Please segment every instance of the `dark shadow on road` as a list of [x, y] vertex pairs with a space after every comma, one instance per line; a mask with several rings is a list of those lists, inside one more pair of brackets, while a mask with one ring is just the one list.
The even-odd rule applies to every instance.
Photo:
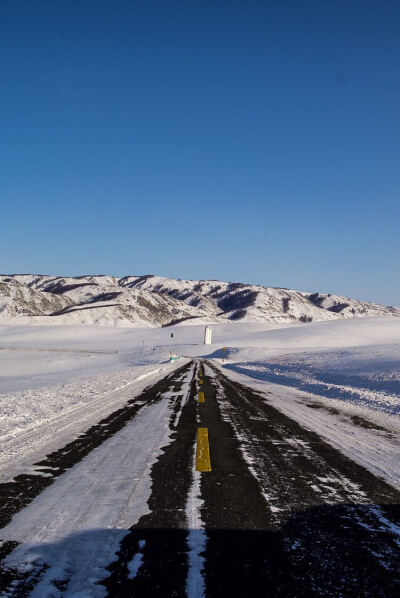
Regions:
[[[39, 583], [45, 584], [50, 596], [67, 596], [79, 591], [79, 580], [85, 579], [86, 586], [94, 590], [99, 583], [107, 590], [107, 595], [115, 598], [134, 597], [150, 597], [165, 598], [185, 596], [189, 567], [197, 564], [204, 578], [206, 596], [303, 598], [325, 596], [389, 598], [400, 595], [400, 553], [393, 534], [384, 518], [379, 519], [375, 513], [381, 512], [392, 522], [400, 523], [400, 505], [381, 505], [340, 504], [336, 505], [321, 505], [292, 513], [271, 529], [207, 529], [205, 551], [198, 554], [194, 551], [189, 559], [188, 529], [159, 529], [134, 527], [130, 530], [105, 529], [91, 530], [71, 535], [56, 543], [31, 545], [24, 550], [25, 559], [34, 563], [32, 570], [3, 566], [0, 572], [0, 595], [23, 597], [28, 596]], [[14, 545], [9, 544], [9, 552], [16, 555], [20, 549], [13, 553]], [[3, 560], [7, 550], [3, 547]], [[21, 568], [24, 560], [20, 555]]]

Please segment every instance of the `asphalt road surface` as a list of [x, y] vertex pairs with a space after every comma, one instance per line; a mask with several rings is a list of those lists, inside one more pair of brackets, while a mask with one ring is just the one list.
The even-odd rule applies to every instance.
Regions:
[[[110, 493], [113, 485], [109, 479], [99, 486], [107, 467], [122, 479], [107, 497], [108, 513], [107, 527], [123, 528], [126, 503], [136, 497], [130, 486], [142, 475], [129, 427], [150, 408], [165, 404], [169, 441], [154, 458], [158, 436], [143, 459], [152, 459], [148, 507], [132, 526], [127, 526], [115, 552], [107, 556], [102, 578], [96, 582], [98, 588], [79, 596], [146, 597], [302, 597], [323, 596], [392, 597], [400, 595], [399, 492], [333, 448], [315, 433], [310, 432], [269, 404], [266, 396], [227, 378], [210, 363], [198, 360], [187, 364], [148, 389], [64, 448], [48, 456], [40, 465], [46, 474], [21, 476], [9, 484], [0, 484], [0, 523], [7, 532], [0, 531], [0, 557], [3, 561], [0, 577], [0, 596], [78, 596], [76, 582], [73, 590], [73, 553], [84, 540], [79, 536], [62, 553], [70, 568], [60, 576], [53, 565], [38, 562], [28, 570], [6, 561], [23, 540], [13, 537], [12, 517], [17, 514], [25, 530], [34, 520], [33, 531], [45, 542], [48, 520], [59, 520], [56, 509], [63, 509], [62, 500], [48, 500], [54, 511], [40, 510], [40, 497], [60, 488], [57, 496], [68, 496], [69, 481], [78, 477], [81, 488], [75, 502], [77, 530], [91, 519], [90, 496]], [[100, 449], [104, 449], [91, 468], [90, 480], [76, 473]], [[78, 520], [86, 486], [87, 491], [85, 516]], [[159, 420], [153, 420], [153, 427], [163, 426], [163, 412], [159, 411]], [[116, 447], [124, 446], [124, 454], [119, 457]], [[100, 541], [91, 545], [93, 550], [100, 550]]]

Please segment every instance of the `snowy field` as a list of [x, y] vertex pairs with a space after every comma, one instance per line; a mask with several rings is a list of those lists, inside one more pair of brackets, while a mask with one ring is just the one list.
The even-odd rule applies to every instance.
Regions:
[[[59, 447], [126, 402], [128, 395], [137, 394], [147, 385], [181, 364], [182, 360], [169, 364], [170, 350], [184, 357], [202, 356], [213, 360], [230, 376], [239, 376], [241, 381], [267, 392], [273, 390], [276, 405], [283, 410], [298, 403], [299, 391], [317, 406], [331, 406], [330, 422], [336, 409], [340, 415], [358, 416], [391, 433], [399, 432], [400, 390], [400, 318], [365, 318], [290, 326], [236, 323], [213, 326], [213, 344], [207, 347], [202, 344], [204, 326], [179, 326], [153, 329], [117, 328], [94, 326], [36, 326], [0, 325], [0, 425], [3, 450], [0, 459], [0, 479], [4, 480], [23, 471], [29, 471], [29, 464], [50, 450]], [[358, 434], [371, 434], [371, 443], [376, 443], [378, 430], [363, 430]], [[398, 446], [397, 437], [393, 437], [388, 451]], [[326, 409], [317, 411], [319, 420], [327, 415]], [[325, 437], [329, 436], [325, 428], [314, 424]]]

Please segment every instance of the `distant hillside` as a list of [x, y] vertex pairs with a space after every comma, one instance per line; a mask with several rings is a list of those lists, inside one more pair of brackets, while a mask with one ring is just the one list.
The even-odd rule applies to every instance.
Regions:
[[197, 281], [173, 279], [149, 275], [118, 278], [104, 275], [65, 278], [40, 275], [24, 274], [20, 275], [0, 275], [0, 322], [59, 324], [92, 324], [116, 326], [166, 326], [182, 322], [197, 324], [234, 321], [251, 322], [272, 322], [283, 323], [371, 316], [400, 316], [400, 310], [330, 294], [312, 293], [253, 285], [206, 280]]

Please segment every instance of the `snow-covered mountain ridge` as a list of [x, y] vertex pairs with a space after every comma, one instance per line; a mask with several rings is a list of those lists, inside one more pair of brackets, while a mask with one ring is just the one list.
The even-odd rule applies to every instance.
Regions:
[[70, 277], [55, 277], [43, 275], [22, 274], [18, 275], [0, 275], [0, 321], [49, 324], [93, 324], [117, 326], [166, 326], [181, 322], [197, 324], [232, 321], [291, 323], [298, 321], [303, 322], [369, 316], [400, 316], [400, 309], [346, 298], [336, 295], [306, 292], [255, 285], [207, 280], [179, 280], [151, 275], [115, 277], [105, 275]]

